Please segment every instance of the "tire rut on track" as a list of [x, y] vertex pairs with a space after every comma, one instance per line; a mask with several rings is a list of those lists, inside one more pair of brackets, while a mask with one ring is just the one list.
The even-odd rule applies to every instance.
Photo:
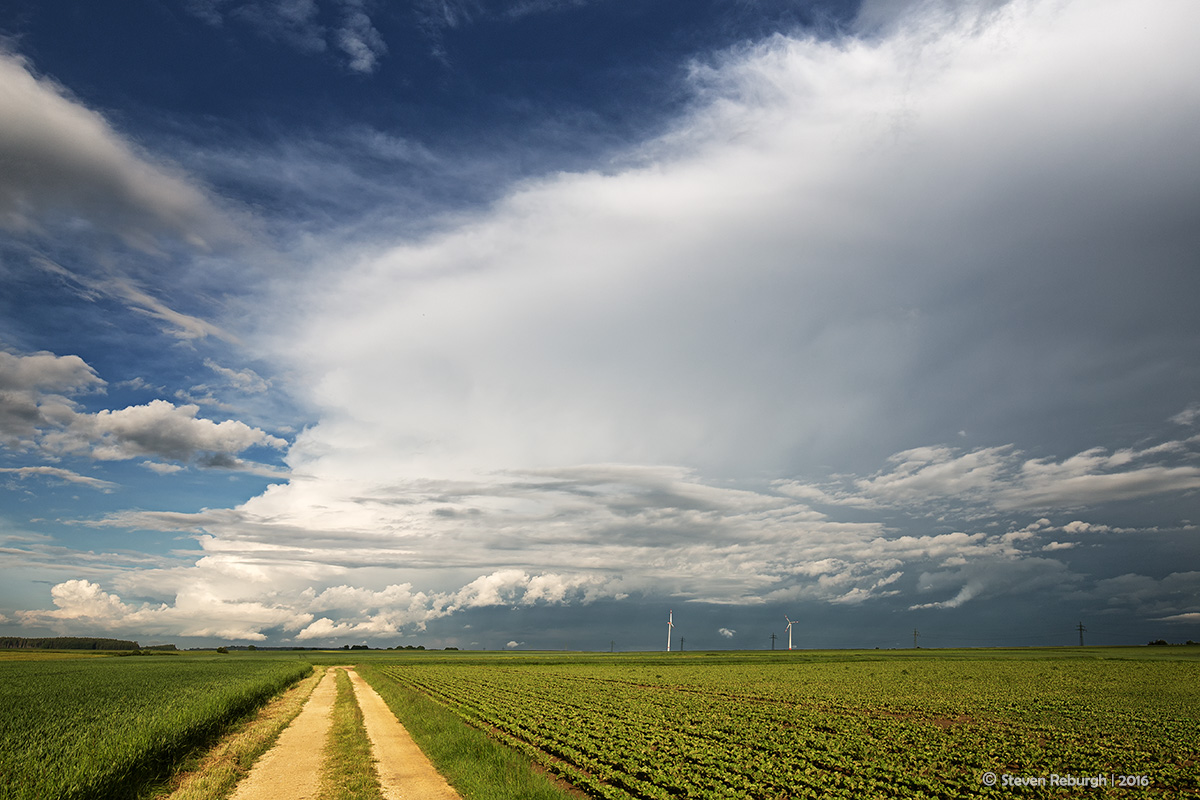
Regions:
[[352, 670], [348, 670], [364, 719], [364, 723], [371, 745], [384, 796], [388, 800], [460, 800], [460, 796], [436, 770], [376, 691]]
[[280, 735], [275, 745], [256, 762], [247, 776], [237, 786], [230, 800], [312, 800], [319, 796], [326, 741], [331, 725], [332, 711], [337, 692], [335, 678], [336, 669], [345, 669], [351, 681], [364, 721], [383, 795], [386, 800], [461, 800], [460, 796], [436, 770], [383, 700], [352, 668], [335, 667], [328, 670], [295, 720]]
[[297, 717], [280, 735], [275, 745], [256, 762], [247, 776], [236, 787], [230, 800], [307, 800], [318, 796], [325, 741], [331, 724], [331, 713], [336, 695], [335, 670], [328, 670]]

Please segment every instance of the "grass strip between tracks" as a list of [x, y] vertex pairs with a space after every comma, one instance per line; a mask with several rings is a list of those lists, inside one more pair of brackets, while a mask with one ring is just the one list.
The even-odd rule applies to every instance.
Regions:
[[392, 680], [369, 665], [360, 663], [356, 670], [380, 695], [435, 767], [465, 800], [494, 800], [499, 797], [514, 800], [577, 800], [584, 795], [562, 787], [536, 768], [527, 757], [468, 724], [450, 710], [421, 694]]
[[372, 756], [371, 745], [364, 727], [363, 715], [355, 696], [352, 685], [345, 670], [336, 669], [337, 696], [332, 713], [332, 723], [326, 744], [325, 762], [323, 767], [320, 800], [382, 800], [383, 796]]
[[324, 668], [316, 668], [309, 677], [303, 679], [260, 710], [253, 719], [222, 739], [216, 746], [183, 767], [166, 787], [152, 794], [158, 800], [220, 800], [229, 796], [238, 781], [247, 775], [256, 759], [272, 747], [280, 734], [298, 715], [324, 673]]

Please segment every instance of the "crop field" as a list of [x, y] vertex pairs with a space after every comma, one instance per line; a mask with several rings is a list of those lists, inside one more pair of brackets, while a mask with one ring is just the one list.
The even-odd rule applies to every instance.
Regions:
[[[1200, 796], [1200, 649], [1087, 648], [1078, 650], [849, 652], [576, 656], [547, 654], [505, 657], [464, 654], [362, 662], [361, 672], [373, 682], [394, 681], [440, 702], [469, 723], [511, 743], [546, 769], [593, 796], [605, 798], [738, 798], [879, 797], [931, 798], [1089, 795], [1161, 797]], [[1097, 788], [1080, 789], [1068, 782], [1091, 780]]]
[[0, 664], [16, 661], [37, 661], [109, 658], [113, 657], [112, 652], [98, 651], [71, 651], [39, 650], [33, 649], [31, 650], [0, 650]]
[[[409, 698], [429, 698], [409, 707], [447, 733], [475, 728], [525, 754], [537, 765], [590, 796], [602, 798], [859, 798], [1056, 797], [1075, 796], [1200, 797], [1200, 647], [1021, 650], [829, 651], [656, 654], [355, 652], [358, 671], [400, 707]], [[252, 709], [310, 671], [309, 662], [346, 663], [345, 651], [288, 656], [261, 654], [16, 659], [0, 658], [0, 798], [134, 798]], [[479, 773], [483, 765], [464, 748], [450, 757], [463, 772]], [[512, 793], [484, 788], [470, 797], [507, 797]], [[1102, 780], [1094, 789], [1051, 782]]]
[[133, 797], [150, 781], [164, 776], [194, 747], [204, 744], [268, 698], [311, 671], [310, 664], [301, 660], [264, 657], [138, 656], [125, 658], [0, 659], [0, 798], [30, 800]]

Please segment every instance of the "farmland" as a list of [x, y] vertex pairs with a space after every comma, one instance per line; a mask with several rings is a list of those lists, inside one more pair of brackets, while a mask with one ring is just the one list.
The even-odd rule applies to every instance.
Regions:
[[1158, 797], [1200, 793], [1196, 762], [1200, 752], [1200, 660], [1194, 647], [1165, 654], [1138, 648], [1076, 650], [644, 655], [434, 656], [364, 662], [360, 670], [372, 683], [394, 682], [438, 701], [463, 719], [520, 749], [541, 766], [593, 796], [606, 798], [727, 797], [933, 797], [1045, 795], [1047, 787], [985, 786], [985, 772], [1017, 781], [1132, 776], [1133, 787], [1101, 790]]
[[[309, 671], [309, 662], [339, 664], [353, 660], [465, 798], [566, 796], [518, 776], [530, 772], [516, 752], [576, 790], [597, 798], [1030, 797], [1057, 796], [1067, 790], [1000, 783], [1044, 781], [1055, 775], [1078, 778], [1133, 776], [1132, 786], [1086, 791], [1087, 796], [1200, 797], [1200, 647], [995, 650], [830, 651], [641, 654], [427, 652], [343, 651], [294, 655], [252, 654], [73, 658], [47, 653], [34, 660], [0, 658], [0, 743], [0, 798], [136, 797], [245, 713]], [[997, 786], [984, 785], [987, 773], [997, 775]]]
[[295, 659], [174, 656], [127, 657], [123, 658], [0, 659], [0, 699], [5, 707], [0, 722], [0, 798], [134, 798], [147, 782], [166, 775], [186, 753], [224, 731], [230, 724], [312, 669], [308, 663]]

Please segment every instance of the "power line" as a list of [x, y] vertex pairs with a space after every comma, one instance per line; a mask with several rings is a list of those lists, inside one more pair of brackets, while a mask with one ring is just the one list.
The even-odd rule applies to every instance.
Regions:
[[919, 641], [926, 641], [926, 647], [952, 646], [956, 643], [963, 643], [967, 646], [1043, 646], [1066, 645], [1073, 633], [1079, 637], [1078, 646], [1086, 646], [1085, 633], [1091, 633], [1098, 646], [1115, 640], [1126, 639], [1142, 642], [1149, 635], [1146, 630], [1115, 627], [1090, 628], [1079, 621], [1075, 626], [1066, 626], [1056, 631], [1044, 631], [1040, 633], [1027, 633], [1004, 635], [997, 631], [983, 630], [971, 635], [950, 635], [937, 632], [914, 630], [914, 647], [920, 647]]
[[[938, 643], [947, 642], [972, 642], [1000, 644], [1033, 641], [1042, 641], [1051, 642], [1056, 640], [1065, 644], [1066, 637], [1070, 635], [1069, 631], [1078, 631], [1078, 626], [1048, 631], [1044, 629], [1042, 633], [1024, 633], [1007, 635], [995, 630], [981, 630], [966, 636], [945, 634], [930, 631], [918, 632], [921, 638]], [[1135, 637], [1140, 636], [1139, 632], [1107, 630], [1099, 632], [1104, 635], [1114, 636], [1123, 635]], [[1096, 633], [1085, 627], [1085, 631]]]

